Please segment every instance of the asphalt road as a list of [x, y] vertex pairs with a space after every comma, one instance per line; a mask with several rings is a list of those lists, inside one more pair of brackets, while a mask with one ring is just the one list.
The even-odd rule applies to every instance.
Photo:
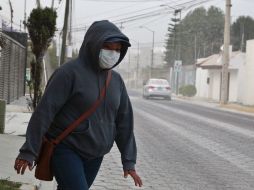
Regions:
[[138, 149], [138, 160], [137, 169], [142, 176], [144, 181], [144, 189], [167, 190], [248, 190], [254, 190], [254, 117], [223, 111], [217, 109], [195, 105], [175, 100], [171, 101], [165, 100], [144, 100], [139, 93], [134, 92], [130, 92], [135, 118], [135, 132]]

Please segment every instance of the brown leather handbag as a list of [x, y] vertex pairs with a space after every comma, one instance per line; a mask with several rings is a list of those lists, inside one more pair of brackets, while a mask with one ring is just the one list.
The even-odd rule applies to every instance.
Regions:
[[52, 181], [53, 179], [53, 175], [50, 164], [51, 159], [55, 146], [58, 144], [76, 128], [81, 122], [87, 118], [94, 112], [101, 102], [105, 96], [106, 92], [106, 90], [110, 82], [111, 78], [111, 71], [108, 71], [106, 83], [100, 93], [100, 96], [89, 109], [85, 112], [76, 120], [71, 124], [55, 139], [50, 140], [45, 137], [43, 139], [39, 155], [36, 161], [35, 176], [37, 179], [47, 181]]

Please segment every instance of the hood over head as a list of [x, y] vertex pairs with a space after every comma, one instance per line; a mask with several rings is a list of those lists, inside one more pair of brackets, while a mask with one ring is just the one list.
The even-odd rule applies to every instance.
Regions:
[[129, 46], [131, 46], [128, 37], [123, 34], [119, 29], [119, 28], [112, 23], [106, 20], [101, 20], [103, 21], [97, 21], [92, 24], [87, 31], [85, 36], [81, 47], [79, 53], [79, 57], [84, 60], [87, 60], [89, 64], [92, 64], [92, 67], [96, 69], [96, 70], [100, 69], [99, 64], [99, 54], [104, 42], [119, 42], [123, 45], [122, 46], [120, 53], [120, 57], [118, 61], [113, 67], [117, 66], [122, 60], [124, 57], [126, 53]]

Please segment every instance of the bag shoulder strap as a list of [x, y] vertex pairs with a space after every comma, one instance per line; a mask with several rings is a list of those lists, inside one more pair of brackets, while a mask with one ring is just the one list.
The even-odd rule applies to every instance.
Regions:
[[104, 98], [106, 94], [106, 89], [108, 88], [112, 75], [112, 73], [110, 69], [107, 74], [107, 76], [106, 83], [102, 89], [101, 89], [99, 98], [95, 101], [93, 105], [85, 112], [76, 120], [65, 129], [56, 139], [52, 140], [52, 142], [56, 145], [58, 144], [67, 136], [84, 120], [90, 116], [96, 109], [100, 104]]

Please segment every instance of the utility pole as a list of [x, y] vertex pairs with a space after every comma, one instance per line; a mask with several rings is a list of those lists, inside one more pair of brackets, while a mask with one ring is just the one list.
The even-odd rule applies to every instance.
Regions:
[[24, 32], [26, 32], [26, 0], [24, 0], [24, 22], [23, 20], [24, 28]]
[[51, 8], [54, 9], [54, 0], [52, 0], [51, 4]]
[[120, 28], [119, 26], [120, 30], [123, 30], [124, 29], [123, 24], [123, 22], [121, 22], [120, 24]]
[[181, 25], [180, 27], [181, 17], [181, 12], [182, 10], [181, 9], [177, 9], [176, 11], [175, 9], [175, 14], [179, 13], [179, 26], [178, 30], [179, 34], [179, 42], [178, 47], [179, 45], [178, 50], [178, 60], [181, 60], [181, 27], [180, 29]]
[[228, 97], [229, 79], [229, 73], [228, 69], [229, 63], [229, 54], [230, 36], [230, 25], [231, 9], [232, 3], [231, 5], [231, 0], [226, 0], [226, 10], [225, 21], [224, 34], [224, 38], [223, 55], [222, 74], [221, 94], [221, 98], [220, 103], [223, 104], [227, 104], [228, 102]]
[[13, 29], [13, 10], [11, 1], [9, 0], [9, 3], [11, 15], [11, 32]]
[[241, 25], [241, 31], [240, 29], [241, 33], [241, 52], [243, 52], [244, 44], [244, 37], [245, 27], [243, 22]]
[[153, 33], [152, 38], [152, 47], [151, 60], [151, 73], [150, 77], [152, 78], [153, 77], [153, 73], [154, 61], [154, 35], [155, 31], [152, 31], [152, 35]]
[[139, 58], [140, 54], [139, 50], [140, 52], [139, 47], [139, 43], [138, 41], [137, 48], [137, 69], [136, 73], [137, 71], [136, 76], [136, 84], [135, 82], [136, 86], [135, 85], [136, 89], [138, 87], [139, 75]]
[[128, 66], [127, 71], [128, 69], [127, 76], [127, 85], [130, 89], [130, 71], [131, 57], [131, 53], [129, 49], [128, 54], [129, 52], [128, 62]]
[[195, 64], [197, 61], [197, 36], [195, 32], [195, 41], [194, 39], [195, 44], [194, 49], [195, 47], [194, 52]]
[[[179, 34], [179, 38], [178, 41], [179, 39], [178, 48], [178, 61], [182, 60], [181, 59], [181, 31], [180, 29], [181, 25], [180, 27], [181, 17], [181, 11], [182, 11], [180, 8], [179, 10], [175, 10], [175, 14], [179, 13], [180, 14], [179, 18], [179, 22], [178, 27], [179, 25], [178, 30]], [[179, 87], [179, 72], [181, 71], [177, 71], [176, 74], [177, 75], [176, 78], [177, 81], [175, 82], [177, 83], [176, 86], [176, 95], [178, 95]]]
[[68, 49], [67, 56], [68, 58], [72, 58], [72, 10], [73, 12], [72, 7], [72, 0], [70, 0], [69, 5], [70, 3], [69, 7], [69, 11], [68, 24], [68, 29], [69, 27], [68, 34], [68, 41], [67, 45], [68, 43], [68, 47], [67, 51]]
[[60, 65], [64, 63], [65, 62], [66, 46], [66, 41], [68, 26], [69, 9], [69, 0], [66, 0], [65, 14], [64, 21], [63, 31], [62, 40], [61, 56], [60, 63]]
[[131, 41], [133, 41], [137, 43], [137, 57], [136, 62], [137, 60], [136, 65], [136, 69], [135, 84], [135, 88], [139, 87], [138, 86], [139, 76], [139, 62], [140, 52], [140, 48], [139, 41], [138, 41], [131, 39]]
[[152, 30], [145, 26], [140, 26], [140, 28], [144, 28], [149, 31], [152, 32], [152, 43], [151, 58], [151, 63], [149, 73], [149, 78], [152, 78], [152, 73], [154, 62], [154, 39], [155, 31]]
[[37, 7], [40, 8], [41, 8], [40, 0], [36, 0]]

